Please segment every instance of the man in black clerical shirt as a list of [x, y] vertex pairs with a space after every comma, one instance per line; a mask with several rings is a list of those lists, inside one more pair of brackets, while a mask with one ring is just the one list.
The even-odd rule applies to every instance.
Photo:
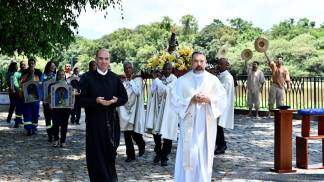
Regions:
[[120, 133], [119, 122], [116, 115], [116, 107], [123, 105], [127, 102], [127, 93], [119, 77], [108, 69], [110, 62], [110, 53], [105, 49], [99, 49], [96, 54], [96, 58], [97, 70], [90, 72], [83, 79], [81, 87], [81, 105], [85, 108], [86, 112], [86, 158], [90, 181], [94, 182], [99, 181], [113, 182], [117, 181], [117, 175], [115, 166], [116, 152], [119, 142]]

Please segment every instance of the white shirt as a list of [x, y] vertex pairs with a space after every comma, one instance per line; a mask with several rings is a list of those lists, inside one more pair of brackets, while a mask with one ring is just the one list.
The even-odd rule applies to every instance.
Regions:
[[106, 75], [107, 74], [108, 70], [107, 70], [104, 72], [97, 68], [97, 72], [101, 75]]
[[258, 69], [255, 71], [252, 70], [252, 68], [249, 68], [247, 71], [248, 75], [247, 84], [248, 91], [252, 93], [258, 93], [260, 90], [262, 85], [265, 81], [264, 75], [262, 71]]
[[218, 77], [220, 81], [224, 87], [226, 91], [227, 97], [227, 102], [225, 112], [220, 116], [220, 120], [219, 125], [225, 128], [233, 129], [234, 127], [234, 85], [234, 80], [231, 74], [226, 70], [219, 74]]

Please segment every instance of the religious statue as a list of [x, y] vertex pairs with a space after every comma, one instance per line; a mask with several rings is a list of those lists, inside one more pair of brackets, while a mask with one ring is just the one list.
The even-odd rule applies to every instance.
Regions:
[[167, 49], [168, 53], [173, 54], [171, 53], [175, 53], [176, 50], [179, 45], [178, 41], [176, 37], [176, 32], [175, 28], [172, 28], [171, 33], [172, 31], [171, 36], [169, 40], [169, 44]]

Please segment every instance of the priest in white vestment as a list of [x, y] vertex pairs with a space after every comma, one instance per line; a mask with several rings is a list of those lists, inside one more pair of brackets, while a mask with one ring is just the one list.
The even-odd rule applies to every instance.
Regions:
[[124, 136], [126, 148], [126, 153], [127, 157], [125, 161], [128, 162], [135, 160], [135, 152], [133, 143], [133, 139], [135, 141], [138, 147], [139, 151], [139, 156], [143, 155], [145, 151], [145, 143], [142, 136], [145, 130], [145, 115], [143, 93], [143, 86], [141, 77], [135, 77], [133, 73], [133, 65], [129, 62], [124, 62], [124, 72], [126, 76], [125, 80], [123, 80], [123, 84], [127, 92], [128, 98], [128, 102], [124, 105], [119, 107], [117, 111], [119, 116], [121, 132], [122, 131], [124, 132]]
[[[175, 117], [173, 112], [170, 112], [169, 104], [170, 96], [170, 91], [178, 77], [172, 74], [172, 65], [168, 62], [163, 65], [163, 74], [159, 79], [158, 77], [154, 79], [152, 84], [151, 91], [151, 95], [148, 106], [147, 115], [147, 121], [146, 125], [147, 131], [152, 133], [154, 138], [155, 146], [154, 150], [156, 154], [153, 161], [155, 163], [161, 162], [161, 166], [167, 166], [168, 156], [170, 154], [172, 146], [172, 140], [176, 140], [177, 136], [177, 118]], [[163, 137], [163, 143], [161, 142]]]
[[218, 61], [217, 66], [219, 73], [217, 76], [224, 87], [226, 91], [227, 99], [227, 105], [224, 113], [220, 118], [220, 119], [217, 130], [218, 130], [216, 142], [216, 146], [215, 155], [222, 154], [224, 154], [227, 147], [226, 140], [225, 142], [224, 129], [222, 128], [233, 129], [234, 127], [234, 81], [233, 77], [228, 70], [229, 66], [230, 66], [228, 60], [225, 58], [220, 58]]
[[190, 71], [181, 77], [176, 81], [174, 89], [172, 89], [172, 95], [171, 99], [174, 110], [180, 119], [180, 131], [177, 150], [175, 168], [175, 182], [211, 182], [215, 143], [217, 131], [217, 123], [218, 119], [224, 111], [227, 101], [226, 93], [224, 88], [217, 77], [206, 71], [205, 72], [206, 62], [206, 58], [201, 52], [194, 52], [192, 55], [192, 71]]

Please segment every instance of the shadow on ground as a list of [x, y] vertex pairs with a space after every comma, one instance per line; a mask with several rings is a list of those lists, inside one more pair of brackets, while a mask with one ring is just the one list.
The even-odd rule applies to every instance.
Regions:
[[[52, 144], [48, 143], [43, 120], [40, 121], [40, 129], [37, 135], [30, 137], [25, 136], [23, 128], [15, 129], [9, 128], [4, 120], [4, 117], [0, 115], [0, 156], [0, 181], [42, 181], [46, 180], [53, 181], [89, 181], [87, 173], [85, 158], [85, 136], [84, 123], [80, 126], [69, 126], [67, 141], [67, 146], [64, 148], [53, 148]], [[319, 181], [324, 180], [324, 170], [302, 170], [298, 169], [296, 174], [278, 174], [268, 171], [273, 165], [273, 142], [274, 128], [273, 119], [261, 118], [263, 119], [248, 118], [241, 115], [235, 115], [235, 130], [225, 130], [226, 138], [228, 142], [228, 149], [224, 155], [214, 156], [213, 178], [217, 180], [250, 180], [273, 181]], [[153, 164], [154, 152], [154, 143], [151, 135], [145, 135], [146, 145], [146, 154], [142, 157], [137, 157], [136, 161], [129, 163], [123, 162], [126, 158], [125, 152], [126, 148], [122, 137], [121, 144], [118, 150], [117, 163], [116, 161], [118, 176], [120, 181], [171, 181], [173, 176], [176, 147], [175, 142], [169, 157], [169, 166], [163, 167], [157, 164]], [[315, 141], [310, 143], [310, 159], [311, 163], [321, 163], [321, 141]], [[300, 136], [300, 121], [294, 121], [294, 127], [293, 144], [295, 144], [295, 136]], [[316, 133], [316, 124], [312, 124], [313, 133]], [[293, 151], [294, 155], [293, 160], [293, 166], [295, 166], [295, 145]]]

